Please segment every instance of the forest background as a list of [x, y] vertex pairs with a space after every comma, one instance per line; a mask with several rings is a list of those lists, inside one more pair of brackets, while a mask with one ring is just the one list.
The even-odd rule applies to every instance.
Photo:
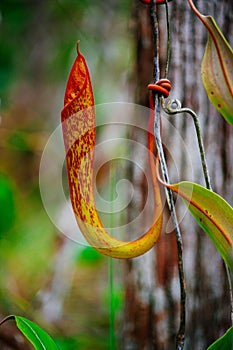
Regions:
[[[150, 34], [143, 20], [148, 14], [139, 2], [127, 0], [92, 1], [50, 0], [46, 1], [12, 0], [2, 0], [0, 6], [0, 95], [1, 99], [0, 140], [0, 202], [1, 210], [0, 235], [0, 316], [11, 314], [23, 315], [33, 320], [49, 332], [64, 349], [109, 349], [109, 310], [112, 296], [109, 286], [109, 260], [88, 247], [76, 244], [59, 232], [46, 213], [41, 200], [39, 184], [39, 170], [42, 153], [51, 134], [59, 123], [67, 77], [76, 54], [75, 48], [77, 40], [81, 40], [80, 49], [85, 56], [90, 70], [96, 104], [111, 102], [133, 102], [148, 105], [146, 85], [152, 78], [152, 60], [150, 65]], [[177, 5], [169, 4], [173, 10], [172, 24], [172, 59], [171, 74], [175, 86], [174, 95], [202, 115], [209, 115], [209, 119], [202, 119], [214, 188], [232, 204], [232, 148], [233, 142], [232, 133], [222, 119], [215, 119], [216, 113], [208, 103], [198, 73], [206, 39], [206, 31], [199, 26], [187, 3], [177, 1]], [[228, 301], [226, 294], [227, 285], [223, 267], [216, 251], [208, 243], [208, 239], [199, 234], [196, 239], [195, 225], [192, 221], [194, 227], [189, 234], [185, 259], [189, 276], [188, 287], [191, 295], [189, 323], [200, 327], [189, 327], [188, 341], [193, 345], [193, 339], [198, 337], [195, 349], [202, 349], [213, 341], [229, 326]], [[138, 277], [138, 271], [148, 268], [147, 258], [141, 258], [130, 266], [121, 261], [115, 261], [115, 273], [114, 306], [116, 314], [116, 337], [120, 338], [123, 332], [125, 336], [125, 344], [137, 342], [138, 327], [129, 331], [129, 325], [136, 319], [142, 326], [150, 311], [144, 307], [141, 311], [138, 295], [145, 293]], [[232, 11], [229, 11], [231, 1], [217, 2], [197, 1], [200, 11], [214, 16], [228, 39], [232, 41]], [[178, 121], [175, 128], [181, 132], [185, 131], [184, 141], [193, 149], [193, 141], [188, 132], [190, 122]], [[0, 346], [9, 343], [16, 330], [12, 324], [10, 333], [4, 327], [0, 332]], [[137, 317], [132, 311], [132, 305], [125, 303], [125, 294], [130, 297], [139, 313]], [[100, 190], [108, 179], [105, 168], [99, 177]], [[194, 155], [194, 173], [200, 180], [201, 172]], [[15, 337], [11, 346], [26, 349], [26, 342], [22, 347]], [[212, 319], [212, 312], [217, 302], [218, 307]], [[202, 322], [198, 319], [200, 312], [205, 316]], [[166, 269], [158, 272], [160, 278], [162, 272], [169, 275]], [[195, 246], [195, 250], [191, 252], [188, 244]], [[143, 184], [138, 184], [137, 192], [143, 188]], [[142, 205], [140, 195], [137, 209]], [[196, 62], [191, 67], [188, 62]], [[61, 210], [61, 220], [65, 219]], [[123, 270], [126, 278], [122, 278]], [[210, 319], [214, 325], [210, 327]], [[134, 269], [134, 274], [128, 272]], [[125, 322], [122, 328], [122, 318]]]

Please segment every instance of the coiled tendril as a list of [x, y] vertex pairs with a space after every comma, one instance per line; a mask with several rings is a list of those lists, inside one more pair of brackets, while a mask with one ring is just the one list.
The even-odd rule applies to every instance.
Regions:
[[160, 96], [164, 96], [166, 99], [169, 96], [171, 88], [172, 88], [171, 83], [168, 79], [161, 79], [154, 83], [148, 85], [148, 90], [150, 90], [154, 92], [159, 94]]

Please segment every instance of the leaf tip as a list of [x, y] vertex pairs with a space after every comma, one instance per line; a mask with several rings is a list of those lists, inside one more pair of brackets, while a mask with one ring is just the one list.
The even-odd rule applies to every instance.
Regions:
[[80, 55], [81, 54], [79, 49], [80, 41], [81, 40], [77, 40], [76, 47], [77, 54]]

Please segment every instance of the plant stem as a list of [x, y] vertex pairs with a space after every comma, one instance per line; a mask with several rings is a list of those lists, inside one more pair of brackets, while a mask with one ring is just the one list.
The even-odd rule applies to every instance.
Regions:
[[191, 115], [192, 116], [196, 132], [201, 160], [202, 167], [205, 180], [206, 186], [207, 189], [212, 190], [207, 163], [205, 154], [204, 145], [201, 132], [201, 129], [198, 116], [197, 115], [194, 111], [189, 108], [181, 108], [181, 103], [180, 101], [176, 99], [177, 100], [168, 101], [166, 105], [166, 107], [163, 103], [163, 108], [166, 113], [171, 115], [183, 113], [187, 113]]
[[[112, 350], [116, 350], [115, 324], [115, 315], [114, 294], [114, 263], [113, 258], [109, 258], [108, 261], [108, 269], [109, 291], [109, 330], [110, 328], [109, 337], [109, 349]], [[114, 204], [113, 206], [115, 188], [116, 178], [114, 168], [112, 163], [111, 161], [110, 167], [110, 171], [109, 175], [110, 181], [110, 205], [111, 209], [110, 218], [110, 232], [112, 227], [113, 228], [114, 224]]]
[[150, 13], [151, 20], [153, 32], [154, 46], [153, 63], [155, 64], [153, 65], [154, 71], [154, 82], [158, 81], [160, 77], [159, 57], [159, 32], [157, 14], [155, 1], [151, 0]]
[[[180, 285], [180, 327], [177, 336], [177, 350], [180, 350], [184, 348], [185, 333], [186, 295], [186, 288], [184, 272], [183, 259], [183, 246], [182, 239], [177, 218], [175, 208], [172, 191], [167, 187], [167, 198], [172, 220], [174, 227], [176, 237], [178, 256], [178, 266]], [[155, 125], [154, 129], [156, 144], [158, 152], [160, 159], [161, 168], [163, 176], [164, 181], [169, 184], [170, 183], [169, 178], [168, 172], [164, 155], [163, 148], [160, 136], [160, 106], [159, 102], [155, 102]], [[156, 97], [155, 101], [158, 100]]]
[[171, 50], [171, 46], [170, 29], [170, 22], [168, 8], [168, 3], [166, 0], [165, 6], [166, 12], [166, 16], [167, 34], [167, 54], [166, 59], [165, 74], [165, 78], [167, 78], [168, 74], [169, 66], [170, 62]]
[[229, 292], [230, 297], [231, 309], [231, 323], [233, 327], [233, 297], [232, 284], [230, 271], [226, 263], [224, 261], [226, 270], [228, 282]]
[[116, 348], [115, 328], [115, 315], [114, 296], [114, 265], [113, 258], [109, 258], [108, 261], [109, 265], [108, 263], [109, 287], [109, 330], [110, 328], [109, 337], [109, 349], [111, 350], [115, 350]]
[[[172, 191], [168, 187], [166, 190], [168, 204], [172, 219], [176, 236], [177, 247], [178, 255], [178, 266], [180, 285], [180, 325], [176, 340], [176, 350], [182, 350], [184, 346], [185, 334], [186, 294], [186, 287], [184, 274], [183, 257], [183, 246], [182, 239], [175, 210], [175, 208]], [[155, 110], [154, 129], [154, 133], [155, 141], [160, 160], [161, 169], [164, 181], [169, 184], [169, 177], [165, 158], [161, 139], [160, 110], [160, 99], [157, 93], [154, 99]], [[154, 82], [158, 81], [160, 77], [159, 60], [159, 35], [157, 15], [156, 8], [156, 4], [152, 2], [150, 9], [151, 20], [153, 29], [154, 41]]]

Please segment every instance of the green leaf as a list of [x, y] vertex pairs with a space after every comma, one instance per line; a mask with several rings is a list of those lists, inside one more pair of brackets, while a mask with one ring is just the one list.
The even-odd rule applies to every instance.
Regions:
[[184, 201], [192, 215], [193, 215], [199, 225], [209, 236], [217, 249], [231, 270], [233, 272], [233, 208], [220, 196], [214, 192], [194, 183], [185, 181], [175, 184], [169, 184], [161, 183], [180, 195]]
[[233, 327], [229, 328], [226, 333], [220, 338], [211, 345], [207, 350], [228, 350], [233, 349]]
[[34, 323], [31, 321], [23, 317], [12, 315], [13, 316], [9, 316], [2, 321], [1, 320], [0, 325], [7, 321], [11, 319], [14, 319], [18, 328], [34, 347], [37, 350], [59, 350], [59, 349], [56, 344], [50, 336], [43, 330]]
[[215, 107], [228, 122], [233, 126], [233, 51], [220, 30], [212, 16], [203, 16], [196, 8], [193, 4], [192, 0], [188, 0], [192, 9], [201, 20], [208, 30], [208, 40], [201, 66], [202, 81], [205, 89], [211, 102]]

